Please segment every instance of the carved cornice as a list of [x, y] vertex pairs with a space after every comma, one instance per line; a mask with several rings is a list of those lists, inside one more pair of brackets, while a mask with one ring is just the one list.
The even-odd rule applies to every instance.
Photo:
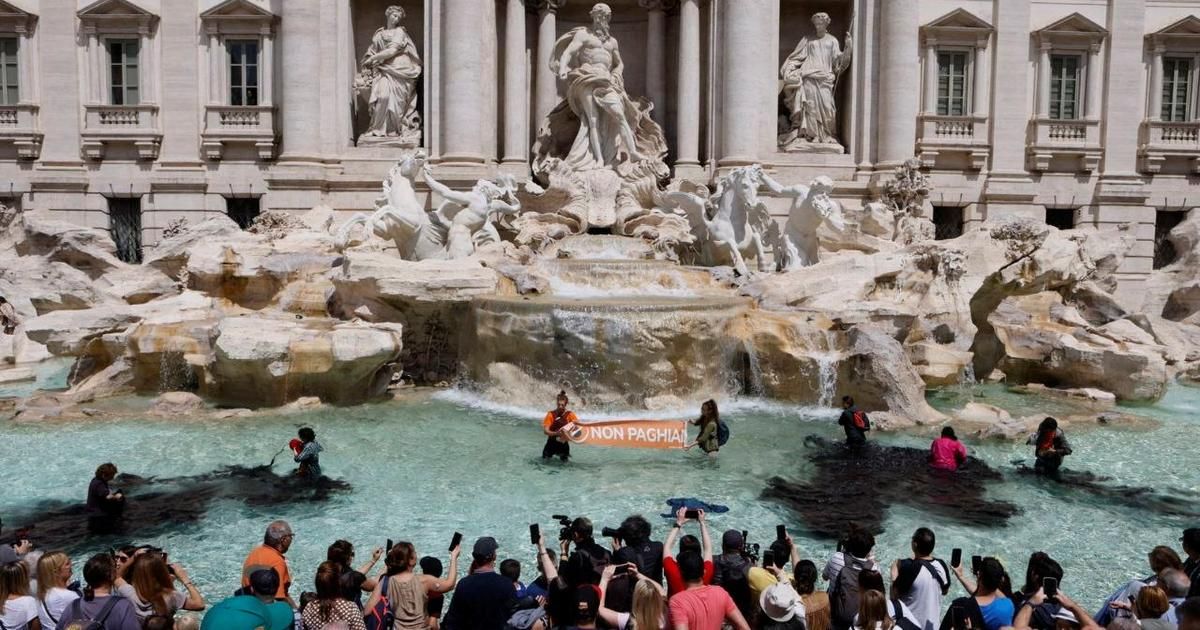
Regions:
[[639, 6], [649, 11], [667, 11], [675, 7], [677, 3], [677, 0], [638, 0]]

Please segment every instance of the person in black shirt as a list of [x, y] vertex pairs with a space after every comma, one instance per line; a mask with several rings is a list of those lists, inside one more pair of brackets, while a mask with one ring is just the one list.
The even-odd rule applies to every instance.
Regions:
[[632, 563], [636, 565], [640, 574], [647, 577], [661, 585], [663, 581], [663, 572], [662, 563], [663, 543], [650, 540], [651, 532], [651, 527], [648, 521], [640, 515], [633, 515], [624, 520], [621, 525], [622, 538], [619, 542], [623, 544], [612, 556], [612, 564], [623, 564]]
[[516, 595], [511, 581], [495, 571], [497, 544], [493, 537], [482, 537], [475, 542], [472, 553], [473, 561], [471, 574], [459, 580], [442, 626], [448, 630], [503, 630], [507, 622], [509, 608]]
[[843, 410], [837, 423], [843, 427], [846, 437], [846, 445], [852, 447], [860, 447], [866, 444], [866, 432], [871, 429], [866, 414], [857, 408], [853, 398], [847, 395], [842, 397]]
[[[611, 563], [612, 553], [607, 549], [597, 544], [594, 539], [592, 522], [588, 518], [580, 517], [574, 520], [571, 525], [572, 541], [562, 541], [562, 557], [567, 558], [566, 563], [561, 572], [569, 585], [573, 588], [583, 584], [598, 585], [604, 568]], [[575, 551], [570, 553], [570, 543], [575, 542]]]
[[89, 531], [95, 534], [106, 534], [115, 532], [118, 528], [125, 503], [125, 497], [120, 490], [112, 491], [109, 484], [118, 473], [117, 467], [111, 463], [104, 463], [96, 469], [95, 476], [89, 485], [86, 503], [86, 510]]
[[1200, 597], [1200, 528], [1189, 528], [1184, 530], [1181, 540], [1184, 553], [1187, 558], [1184, 564], [1184, 571], [1189, 577], [1191, 581], [1190, 589], [1188, 593], [1189, 597]]

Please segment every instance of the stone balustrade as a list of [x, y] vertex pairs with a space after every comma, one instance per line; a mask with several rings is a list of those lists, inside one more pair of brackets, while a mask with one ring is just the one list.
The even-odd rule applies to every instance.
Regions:
[[918, 153], [924, 166], [933, 168], [939, 156], [954, 153], [965, 154], [968, 160], [969, 168], [976, 170], [984, 168], [990, 153], [988, 131], [988, 118], [984, 116], [949, 116], [929, 114], [922, 114], [919, 130]]
[[1186, 161], [1190, 172], [1200, 174], [1200, 121], [1170, 122], [1155, 120], [1147, 120], [1142, 125], [1139, 153], [1141, 160], [1141, 170], [1150, 173], [1159, 173], [1168, 161]]
[[205, 112], [205, 126], [202, 136], [202, 147], [205, 157], [212, 160], [222, 159], [227, 145], [253, 145], [259, 159], [267, 160], [275, 158], [278, 143], [276, 129], [276, 112], [274, 106], [227, 106], [209, 105]]
[[1036, 118], [1031, 122], [1032, 130], [1032, 141], [1028, 148], [1029, 168], [1034, 171], [1050, 171], [1054, 161], [1059, 158], [1078, 159], [1076, 171], [1091, 172], [1097, 169], [1103, 152], [1100, 121], [1088, 119], [1072, 120], [1061, 120], [1045, 118]]
[[39, 107], [34, 104], [0, 105], [0, 144], [12, 143], [16, 149], [18, 157], [22, 159], [37, 159], [40, 154], [43, 135], [40, 130], [38, 119]]
[[83, 155], [90, 160], [99, 160], [104, 158], [108, 145], [131, 145], [135, 148], [138, 159], [149, 160], [157, 158], [162, 137], [162, 133], [159, 121], [159, 107], [153, 104], [127, 105], [102, 105], [90, 104], [85, 106], [84, 126], [81, 142]]

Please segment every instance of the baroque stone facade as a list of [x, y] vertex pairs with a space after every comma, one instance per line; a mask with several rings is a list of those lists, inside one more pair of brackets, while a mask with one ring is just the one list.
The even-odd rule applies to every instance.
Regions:
[[[1031, 216], [1064, 228], [1136, 223], [1137, 245], [1120, 270], [1123, 294], [1133, 296], [1156, 260], [1156, 239], [1200, 202], [1200, 0], [612, 0], [609, 28], [624, 62], [622, 89], [663, 129], [672, 191], [685, 181], [710, 184], [737, 168], [761, 162], [778, 182], [809, 182], [823, 175], [833, 179], [833, 196], [851, 216], [875, 198], [898, 164], [918, 155], [934, 187], [926, 212], [943, 235], [1004, 214]], [[539, 127], [567, 95], [568, 82], [552, 69], [556, 40], [593, 20], [589, 0], [0, 0], [0, 202], [24, 210], [49, 210], [80, 224], [111, 229], [130, 256], [179, 218], [227, 212], [240, 221], [265, 210], [301, 211], [325, 203], [346, 216], [371, 209], [381, 181], [407, 152], [423, 150], [441, 182], [460, 192], [507, 174], [522, 184], [532, 176]], [[418, 180], [415, 192], [427, 208], [437, 208], [442, 197]], [[768, 205], [782, 228], [792, 202], [777, 198]]]

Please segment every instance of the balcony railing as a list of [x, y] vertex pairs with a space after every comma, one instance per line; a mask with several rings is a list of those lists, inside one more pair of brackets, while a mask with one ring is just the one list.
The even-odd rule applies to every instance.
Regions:
[[1159, 173], [1167, 160], [1187, 160], [1193, 173], [1200, 173], [1200, 121], [1170, 122], [1150, 120], [1143, 122], [1139, 154], [1142, 159], [1142, 170], [1151, 173]]
[[159, 109], [157, 105], [149, 104], [138, 105], [85, 105], [85, 123], [82, 135], [83, 150], [86, 157], [93, 159], [103, 159], [106, 144], [132, 144], [137, 150], [139, 159], [153, 159], [157, 157], [162, 135], [158, 118]]
[[1077, 170], [1089, 172], [1097, 169], [1102, 153], [1099, 120], [1060, 120], [1044, 118], [1037, 118], [1032, 121], [1033, 130], [1032, 135], [1033, 140], [1028, 149], [1032, 170], [1039, 171], [1049, 170], [1055, 158], [1078, 158]]
[[951, 153], [967, 154], [972, 169], [980, 169], [984, 167], [989, 154], [988, 131], [988, 121], [986, 117], [978, 116], [947, 116], [924, 114], [921, 120], [921, 137], [919, 143], [919, 151], [922, 161], [928, 166], [933, 167], [939, 155]]
[[226, 146], [232, 144], [252, 144], [256, 149], [261, 159], [273, 159], [277, 143], [275, 128], [275, 111], [273, 106], [208, 106], [206, 110], [205, 127], [203, 134], [203, 150], [209, 159], [221, 159]]
[[18, 157], [24, 159], [34, 159], [39, 158], [43, 135], [39, 128], [38, 119], [39, 105], [26, 103], [13, 105], [0, 105], [0, 143], [11, 143], [16, 147]]

